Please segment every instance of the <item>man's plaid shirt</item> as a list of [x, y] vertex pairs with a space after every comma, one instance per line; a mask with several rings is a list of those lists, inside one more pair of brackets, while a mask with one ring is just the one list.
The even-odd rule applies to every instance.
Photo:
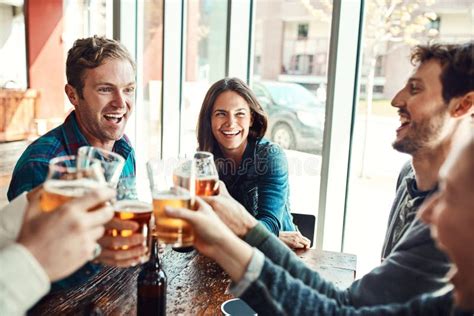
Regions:
[[[10, 201], [25, 191], [29, 191], [45, 181], [48, 171], [48, 165], [50, 160], [55, 157], [69, 155], [76, 155], [79, 147], [90, 145], [80, 130], [76, 118], [74, 110], [66, 119], [64, 123], [41, 137], [28, 146], [19, 159], [14, 169], [7, 195]], [[135, 176], [135, 158], [134, 151], [128, 140], [125, 136], [114, 143], [113, 152], [117, 153], [124, 157], [126, 161], [120, 178]]]

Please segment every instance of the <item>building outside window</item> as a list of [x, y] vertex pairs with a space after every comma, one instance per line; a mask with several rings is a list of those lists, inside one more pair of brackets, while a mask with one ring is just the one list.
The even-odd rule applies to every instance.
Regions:
[[186, 42], [185, 69], [185, 77], [183, 89], [183, 97], [181, 123], [181, 153], [188, 153], [196, 150], [197, 146], [196, 129], [197, 120], [204, 97], [209, 87], [215, 82], [225, 77], [226, 57], [226, 48], [227, 2], [218, 0], [207, 0], [201, 1], [187, 0], [187, 27], [185, 36]]

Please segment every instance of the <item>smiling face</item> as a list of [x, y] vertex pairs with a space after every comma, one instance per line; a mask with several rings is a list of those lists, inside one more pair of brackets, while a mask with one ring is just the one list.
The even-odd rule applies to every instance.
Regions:
[[474, 198], [472, 190], [474, 186], [474, 142], [472, 138], [470, 144], [452, 152], [448, 157], [440, 172], [440, 188], [438, 193], [431, 197], [420, 211], [421, 218], [427, 223], [431, 224], [431, 232], [439, 247], [447, 253], [455, 265], [449, 274], [455, 287], [454, 293], [455, 301], [458, 306], [465, 309], [474, 309], [474, 253], [473, 249], [474, 237]]
[[75, 88], [70, 85], [66, 85], [66, 92], [70, 101], [74, 105], [79, 126], [81, 130], [91, 145], [111, 150], [115, 141], [119, 140], [123, 135], [127, 120], [130, 116], [134, 106], [135, 90], [135, 75], [134, 70], [130, 62], [124, 59], [108, 59], [101, 65], [92, 69], [87, 69], [84, 73], [84, 79], [83, 98], [80, 98]]
[[245, 99], [238, 94], [232, 91], [225, 91], [217, 97], [212, 110], [211, 117], [211, 126], [212, 132], [221, 150], [226, 157], [241, 157], [245, 150], [250, 127], [252, 126], [252, 117], [250, 108]]
[[396, 139], [393, 143], [393, 146], [396, 150], [413, 155], [419, 151], [436, 147], [444, 140], [449, 133], [447, 121], [449, 120], [449, 116], [448, 107], [443, 100], [442, 95], [442, 87], [440, 79], [440, 75], [442, 71], [441, 65], [435, 60], [430, 60], [421, 64], [410, 78], [405, 86], [397, 94], [392, 101], [392, 105], [398, 109], [401, 125], [396, 131]]

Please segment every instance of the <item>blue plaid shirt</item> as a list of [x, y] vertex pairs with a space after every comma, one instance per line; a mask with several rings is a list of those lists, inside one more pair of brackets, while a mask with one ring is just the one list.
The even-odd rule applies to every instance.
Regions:
[[[50, 160], [55, 157], [69, 155], [75, 155], [80, 147], [85, 146], [90, 146], [89, 142], [81, 132], [78, 125], [74, 110], [68, 116], [63, 124], [45, 134], [28, 146], [18, 161], [14, 169], [7, 196], [10, 201], [25, 191], [29, 191], [45, 181], [48, 171], [48, 165]], [[113, 152], [117, 153], [124, 157], [126, 161], [120, 178], [135, 176], [135, 155], [128, 138], [124, 137], [114, 143]], [[91, 263], [88, 263], [72, 275], [60, 281], [53, 283], [52, 290], [67, 288], [81, 283], [85, 281], [100, 270], [100, 265], [96, 265]]]
[[[83, 146], [90, 146], [89, 142], [81, 132], [78, 125], [74, 110], [66, 119], [64, 123], [41, 137], [28, 146], [19, 159], [14, 169], [7, 196], [10, 201], [25, 191], [29, 191], [45, 181], [48, 171], [48, 165], [50, 160], [55, 157], [70, 155], [76, 155], [79, 148]], [[112, 151], [121, 155], [126, 159], [125, 165], [120, 178], [135, 176], [135, 158], [134, 151], [125, 135], [121, 140], [116, 141]]]

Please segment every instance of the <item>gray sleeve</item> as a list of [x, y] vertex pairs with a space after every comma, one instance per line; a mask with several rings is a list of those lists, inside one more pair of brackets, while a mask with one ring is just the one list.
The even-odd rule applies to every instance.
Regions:
[[292, 276], [280, 266], [276, 265], [266, 258], [263, 267], [258, 279], [254, 281], [240, 297], [243, 300], [260, 315], [376, 315], [448, 315], [452, 305], [450, 294], [439, 297], [424, 296], [416, 298], [412, 301], [406, 304], [401, 305], [397, 304], [388, 304], [357, 309], [351, 306], [341, 306], [337, 301], [326, 296], [311, 288]]
[[245, 272], [243, 277], [240, 281], [236, 283], [232, 282], [229, 288], [229, 292], [233, 295], [237, 297], [241, 295], [250, 285], [253, 282], [257, 279], [261, 272], [264, 263], [265, 257], [260, 251], [253, 247], [253, 253], [249, 264]]

